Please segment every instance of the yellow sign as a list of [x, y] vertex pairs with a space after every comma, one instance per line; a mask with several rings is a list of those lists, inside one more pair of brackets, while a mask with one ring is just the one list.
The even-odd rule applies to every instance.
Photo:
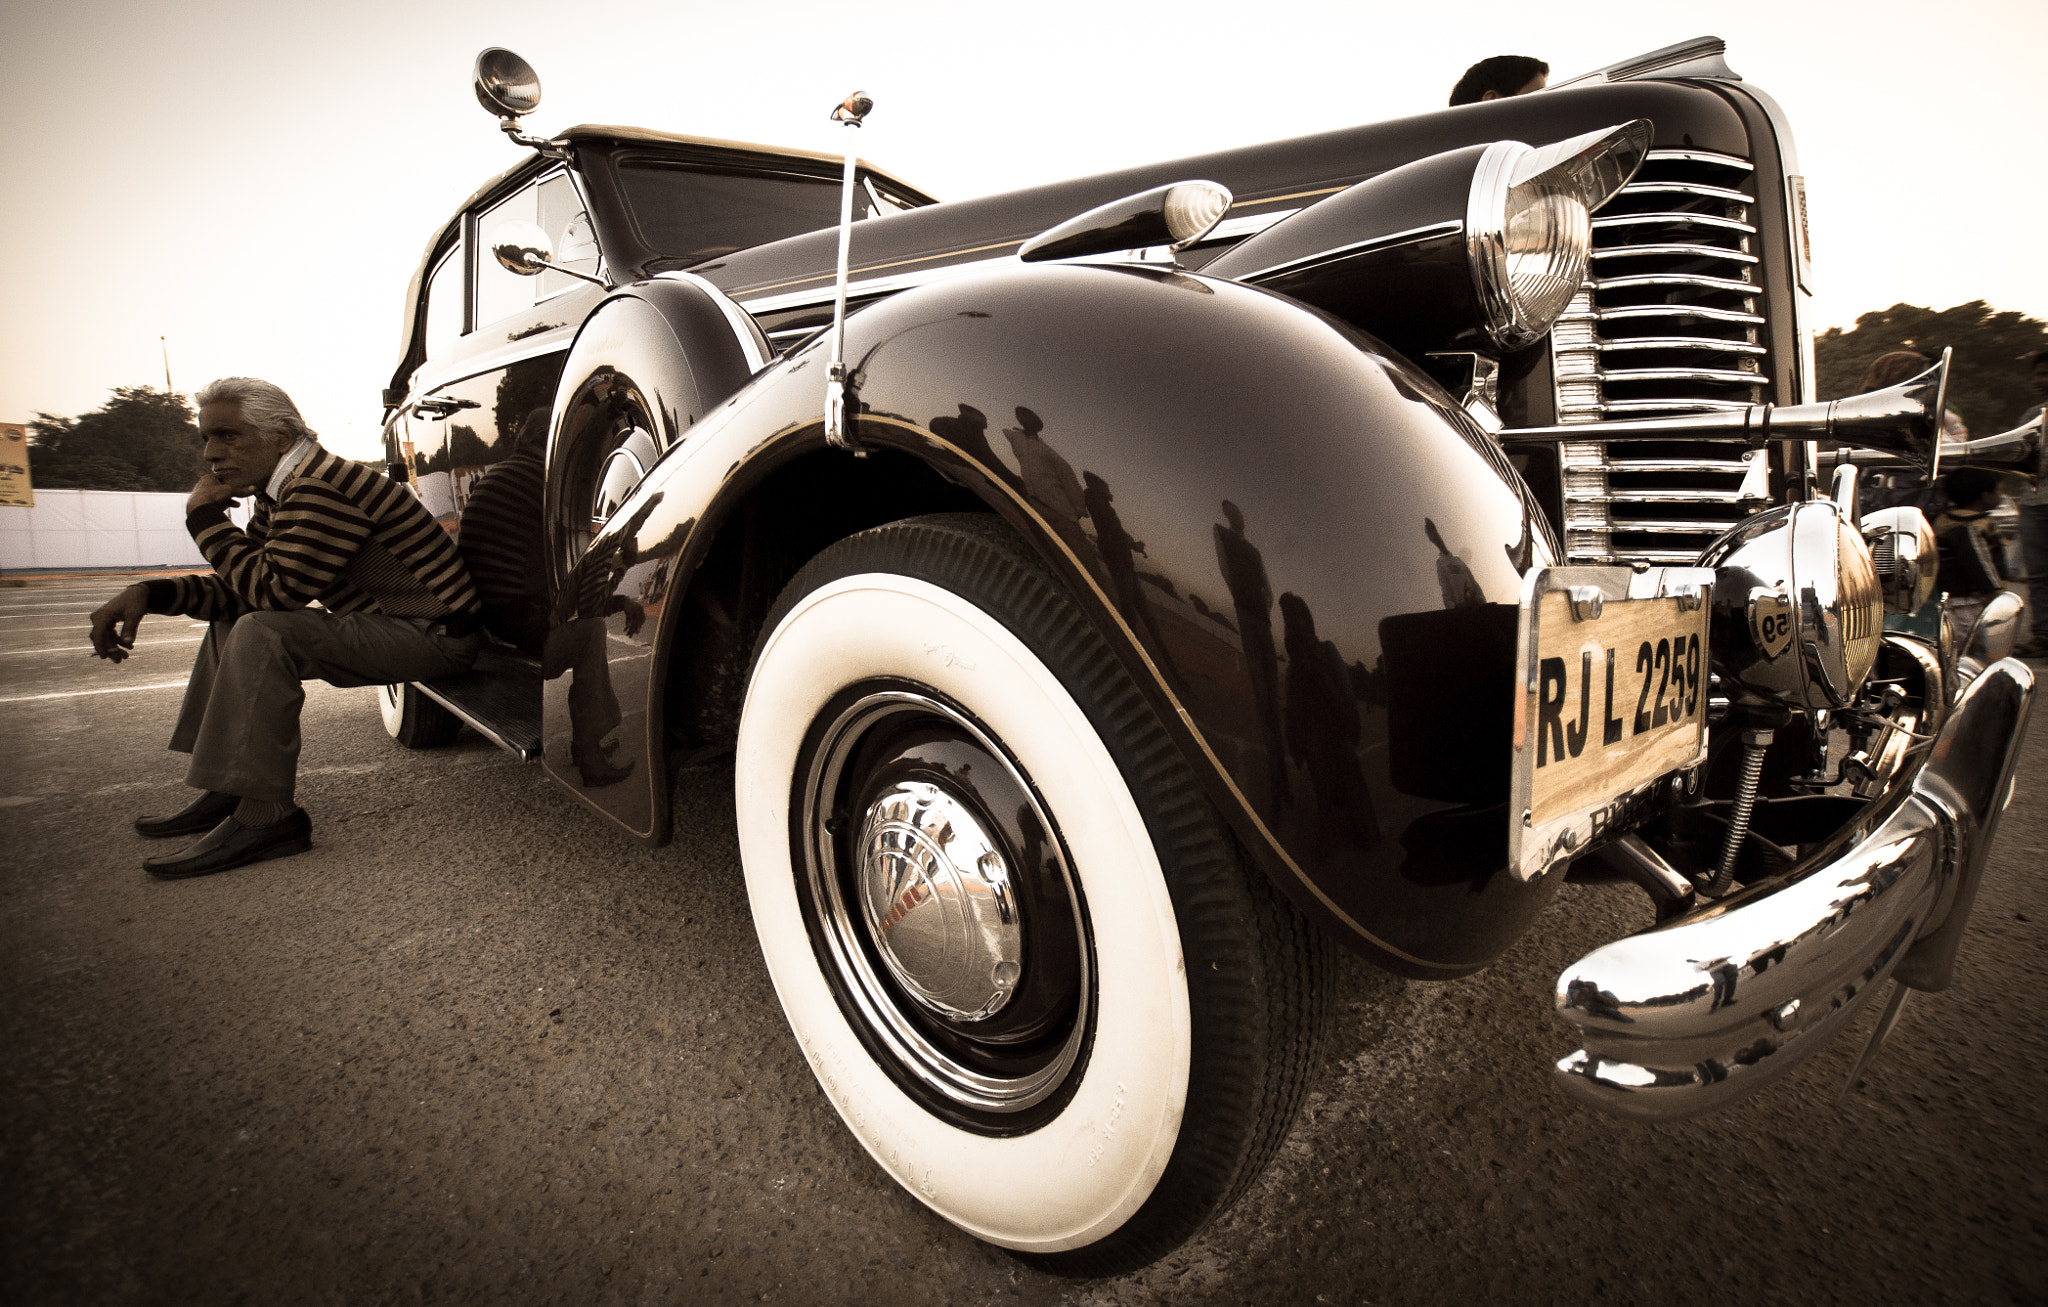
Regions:
[[27, 428], [23, 424], [0, 423], [0, 505], [34, 507], [34, 499], [29, 466]]

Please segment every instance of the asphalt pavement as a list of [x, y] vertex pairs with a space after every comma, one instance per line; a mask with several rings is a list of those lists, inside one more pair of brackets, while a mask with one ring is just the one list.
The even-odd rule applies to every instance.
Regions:
[[1551, 984], [1569, 960], [1649, 917], [1627, 886], [1570, 886], [1526, 938], [1483, 975], [1447, 985], [1396, 981], [1349, 957], [1338, 966], [1337, 1025], [1305, 1110], [1273, 1166], [1234, 1210], [1178, 1252], [1134, 1276], [1088, 1283], [1047, 1278], [947, 1226], [890, 1183], [840, 1125], [794, 1049], [757, 953], [734, 849], [728, 766], [693, 769], [679, 778], [677, 842], [652, 851], [611, 830], [543, 777], [469, 733], [447, 750], [408, 753], [385, 738], [372, 691], [308, 686], [300, 796], [316, 823], [311, 853], [190, 882], [152, 882], [128, 820], [183, 804], [180, 760], [163, 749], [200, 628], [182, 618], [148, 618], [134, 657], [119, 668], [87, 657], [84, 614], [121, 582], [62, 579], [0, 593], [0, 943], [11, 1000], [0, 1013], [0, 1297], [10, 1303], [806, 1303], [1231, 1304], [2048, 1302], [2048, 993], [2041, 866], [2048, 841], [2048, 710], [2038, 715], [1952, 990], [1917, 997], [1863, 1085], [1837, 1101], [1870, 1016], [1788, 1080], [1717, 1116], [1677, 1125], [1637, 1126], [1576, 1109], [1549, 1084], [1548, 1066], [1576, 1045], [1551, 1010]]

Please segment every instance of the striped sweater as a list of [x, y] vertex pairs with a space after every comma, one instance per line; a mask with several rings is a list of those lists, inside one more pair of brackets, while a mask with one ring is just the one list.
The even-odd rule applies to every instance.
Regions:
[[478, 593], [450, 537], [412, 493], [367, 466], [340, 458], [315, 445], [286, 479], [274, 500], [259, 492], [246, 533], [229, 521], [226, 503], [207, 505], [188, 514], [187, 527], [214, 572], [150, 582], [150, 610], [211, 620], [254, 610], [293, 610], [317, 601], [332, 612], [378, 611], [392, 616], [429, 618], [479, 611]]

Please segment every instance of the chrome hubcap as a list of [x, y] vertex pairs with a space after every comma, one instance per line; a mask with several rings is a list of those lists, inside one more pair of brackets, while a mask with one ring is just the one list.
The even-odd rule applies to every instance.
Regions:
[[1030, 1129], [1055, 1113], [1087, 1048], [1093, 1003], [1092, 955], [1080, 893], [1056, 828], [1032, 786], [998, 742], [957, 706], [898, 681], [845, 690], [819, 718], [796, 782], [806, 915], [819, 962], [843, 1010], [881, 1066], [932, 1110], [970, 1129], [1007, 1133]]
[[928, 781], [894, 783], [868, 807], [857, 843], [857, 881], [865, 917], [885, 966], [921, 1004], [939, 1015], [972, 1023], [998, 1012], [1011, 996], [1023, 969], [1023, 934], [1006, 862], [989, 833], [963, 804]]

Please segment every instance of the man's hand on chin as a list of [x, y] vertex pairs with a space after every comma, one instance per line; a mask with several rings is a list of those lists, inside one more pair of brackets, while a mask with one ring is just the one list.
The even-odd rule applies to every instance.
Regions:
[[230, 503], [246, 491], [236, 491], [211, 473], [200, 476], [188, 498], [186, 509], [188, 514], [208, 505]]

